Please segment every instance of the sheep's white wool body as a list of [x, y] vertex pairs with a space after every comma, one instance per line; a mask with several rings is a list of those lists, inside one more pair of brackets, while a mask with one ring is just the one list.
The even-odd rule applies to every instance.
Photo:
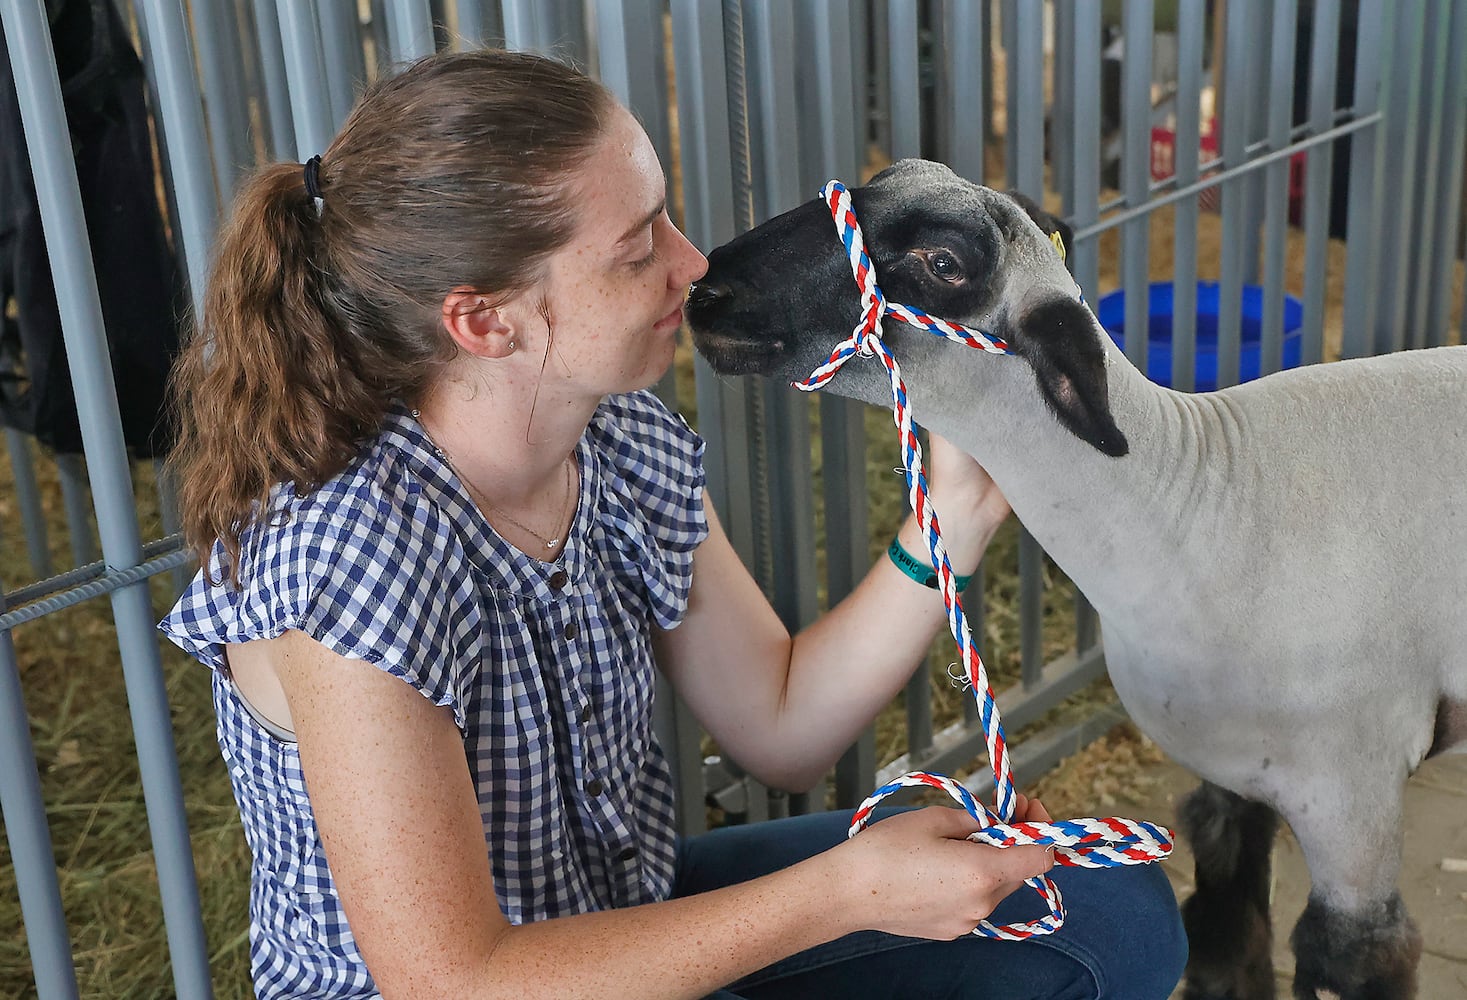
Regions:
[[[852, 194], [881, 285], [888, 297], [1006, 340], [1015, 355], [989, 355], [888, 320], [884, 336], [902, 367], [914, 420], [966, 449], [990, 472], [1027, 528], [1092, 603], [1100, 616], [1108, 671], [1129, 713], [1169, 754], [1224, 791], [1203, 789], [1183, 807], [1198, 862], [1198, 890], [1187, 906], [1189, 926], [1207, 926], [1188, 976], [1220, 995], [1252, 996], [1232, 975], [1241, 963], [1270, 984], [1266, 876], [1273, 809], [1292, 826], [1314, 879], [1310, 903], [1294, 931], [1297, 992], [1330, 989], [1348, 998], [1411, 997], [1421, 941], [1397, 895], [1403, 780], [1430, 754], [1467, 748], [1467, 346], [1414, 351], [1290, 370], [1216, 392], [1185, 395], [1153, 384], [1115, 347], [1092, 313], [1075, 301], [1074, 283], [1049, 238], [1064, 225], [1025, 199], [972, 185], [938, 164], [904, 160]], [[710, 254], [710, 273], [689, 298], [689, 318], [699, 347], [718, 370], [802, 379], [846, 336], [860, 309], [824, 205], [810, 204], [775, 219]], [[856, 358], [842, 368], [825, 390], [890, 407], [887, 373], [876, 360]]]

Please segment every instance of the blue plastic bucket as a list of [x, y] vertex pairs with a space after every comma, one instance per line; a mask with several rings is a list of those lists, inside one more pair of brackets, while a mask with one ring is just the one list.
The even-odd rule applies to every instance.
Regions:
[[[1156, 282], [1149, 285], [1149, 329], [1146, 374], [1153, 381], [1164, 386], [1171, 386], [1172, 365], [1173, 283]], [[1195, 391], [1211, 391], [1217, 387], [1217, 339], [1219, 288], [1217, 282], [1198, 282], [1196, 300]], [[1262, 318], [1264, 293], [1260, 286], [1245, 285], [1242, 289], [1241, 347], [1239, 373], [1239, 382], [1257, 378], [1260, 372]], [[1302, 302], [1286, 294], [1284, 302], [1283, 368], [1299, 366], [1301, 353]], [[1098, 318], [1115, 343], [1124, 350], [1125, 290], [1118, 290], [1101, 297], [1097, 311]]]

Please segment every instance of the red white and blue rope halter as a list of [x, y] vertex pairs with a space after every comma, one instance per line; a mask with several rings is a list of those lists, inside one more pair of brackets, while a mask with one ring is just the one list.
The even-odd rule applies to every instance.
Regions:
[[[877, 803], [903, 786], [927, 786], [947, 792], [983, 827], [968, 839], [999, 847], [1022, 845], [1054, 846], [1056, 864], [1095, 868], [1148, 863], [1165, 857], [1172, 851], [1172, 831], [1150, 823], [1114, 818], [1085, 818], [1047, 823], [1011, 822], [1016, 802], [1009, 756], [997, 705], [983, 664], [970, 635], [936, 513], [930, 501], [920, 445], [897, 360], [882, 339], [882, 319], [888, 315], [948, 339], [992, 353], [1010, 353], [1004, 341], [985, 333], [933, 317], [921, 310], [887, 300], [879, 287], [846, 186], [832, 179], [822, 190], [861, 291], [862, 317], [852, 332], [806, 380], [794, 383], [799, 389], [814, 390], [823, 387], [852, 356], [878, 356], [889, 374], [910, 502], [927, 542], [947, 612], [950, 629], [961, 654], [967, 680], [978, 702], [996, 788], [996, 810], [989, 810], [955, 779], [925, 772], [910, 772], [876, 790], [856, 811], [849, 833], [853, 836], [865, 828]], [[980, 921], [973, 934], [1016, 941], [1053, 932], [1064, 923], [1061, 892], [1046, 875], [1028, 881], [1048, 904], [1050, 913], [1039, 920], [1002, 926]]]

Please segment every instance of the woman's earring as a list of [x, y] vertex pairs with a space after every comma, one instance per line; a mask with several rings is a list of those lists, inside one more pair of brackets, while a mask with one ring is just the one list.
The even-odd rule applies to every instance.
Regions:
[[516, 342], [512, 339], [508, 341], [508, 349], [511, 353], [516, 349]]

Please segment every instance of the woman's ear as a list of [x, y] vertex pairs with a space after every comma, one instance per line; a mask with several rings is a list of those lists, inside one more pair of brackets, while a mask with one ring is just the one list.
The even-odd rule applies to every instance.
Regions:
[[1017, 203], [1051, 240], [1068, 268], [1072, 269], [1070, 262], [1073, 240], [1073, 231], [1069, 225], [1060, 218], [1048, 212], [1032, 199], [1014, 188], [1005, 193]]
[[441, 309], [441, 317], [444, 327], [457, 345], [467, 353], [478, 357], [495, 358], [507, 356], [515, 351], [517, 344], [514, 329], [501, 309], [492, 304], [489, 298], [469, 288], [459, 288], [451, 291], [445, 296]]

